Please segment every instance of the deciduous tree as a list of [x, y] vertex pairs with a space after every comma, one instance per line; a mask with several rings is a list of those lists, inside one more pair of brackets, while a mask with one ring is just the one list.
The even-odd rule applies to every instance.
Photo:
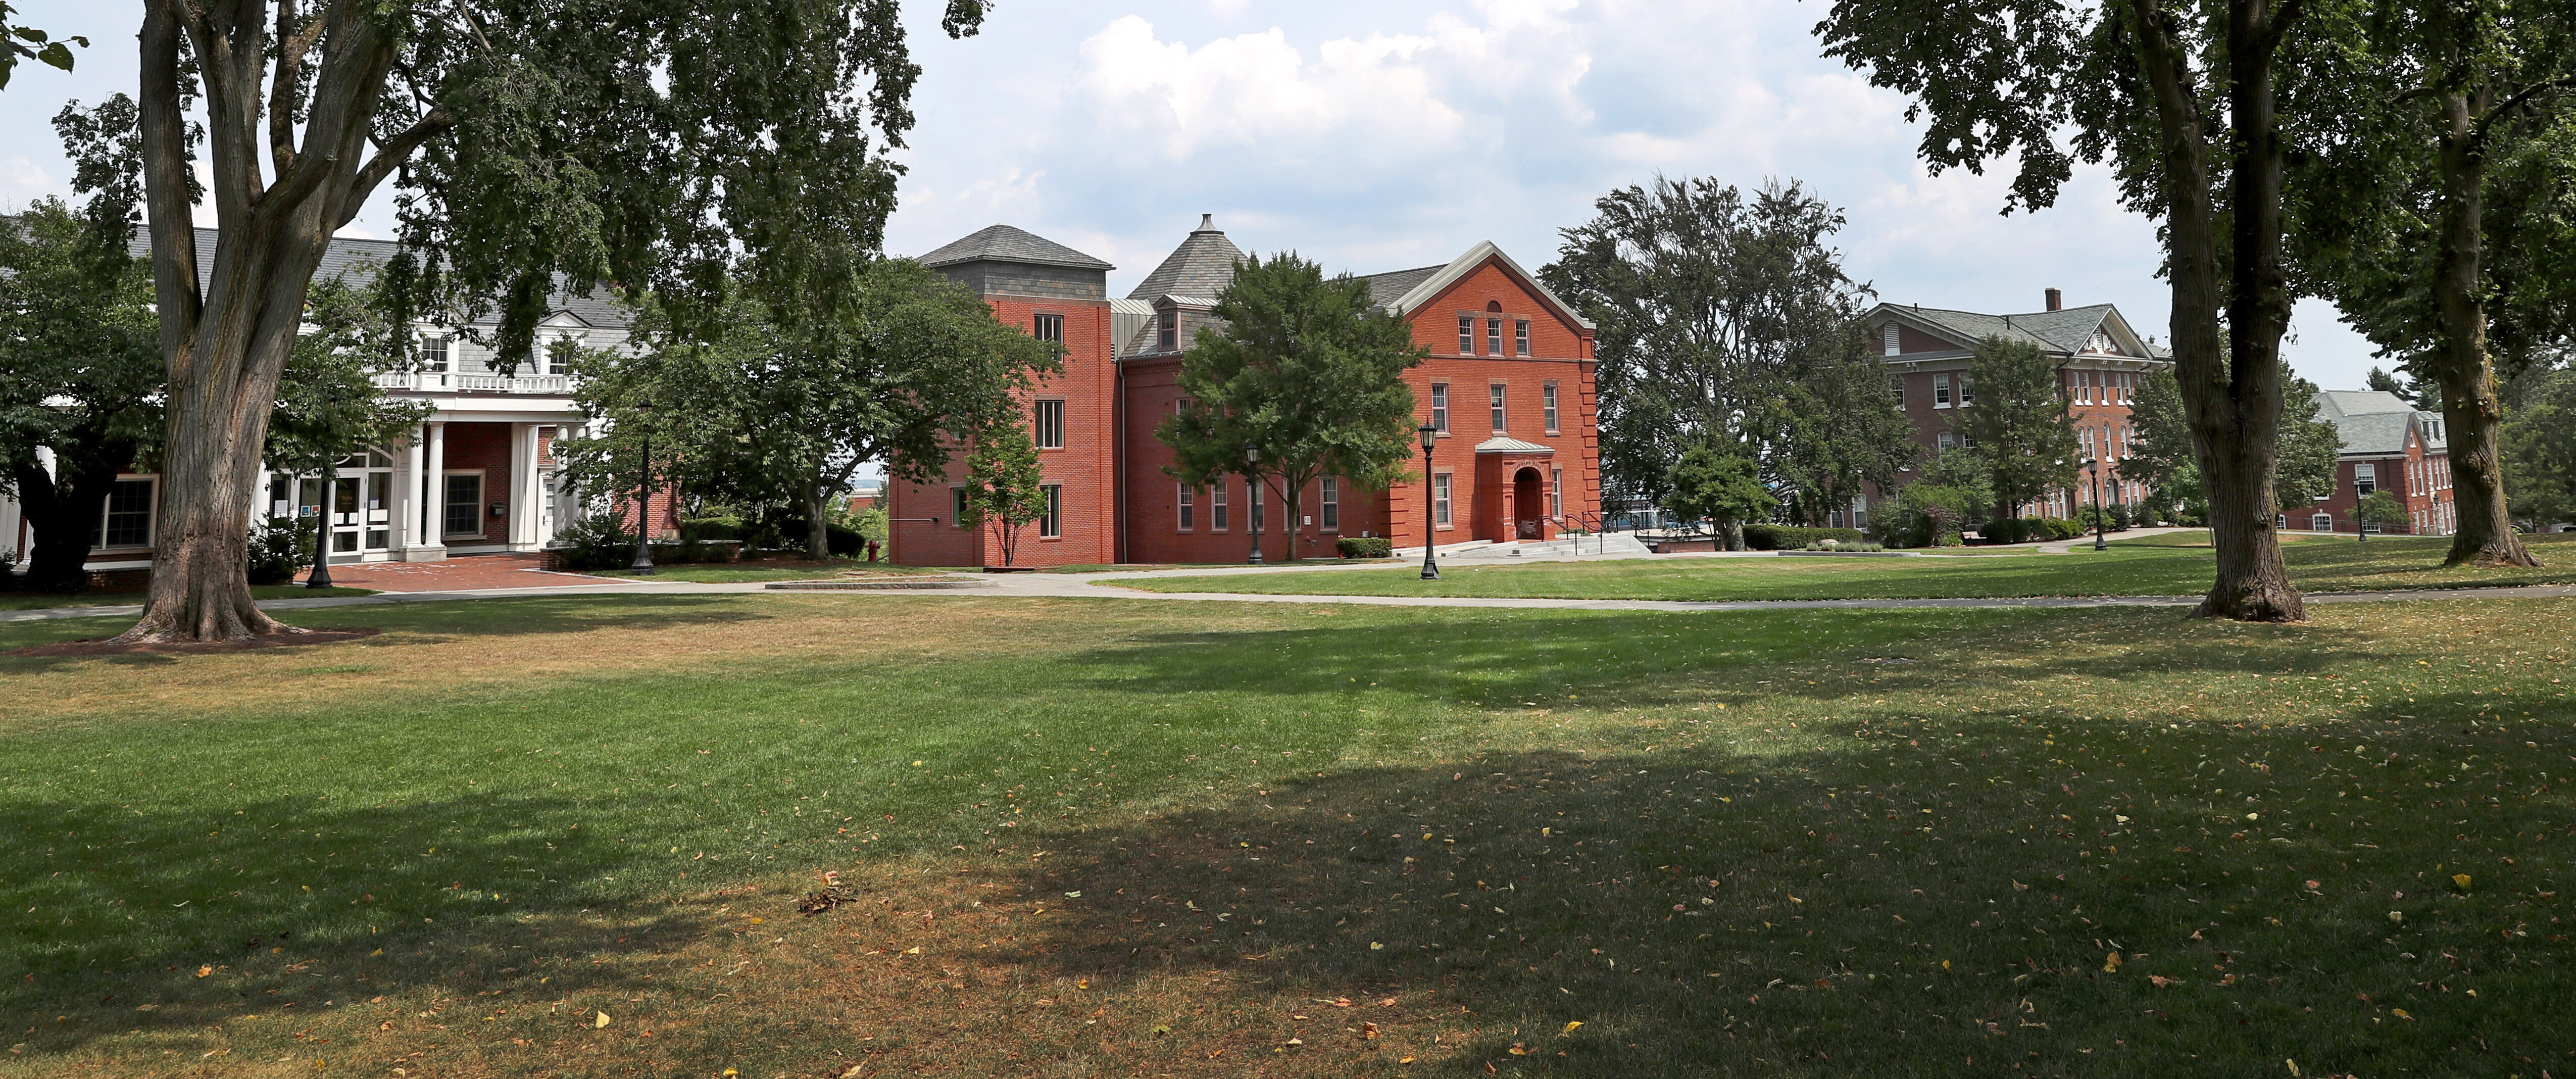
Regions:
[[2080, 446], [2058, 373], [2045, 353], [2033, 344], [1989, 336], [1976, 344], [1969, 376], [1974, 389], [1973, 404], [1953, 409], [1948, 420], [1986, 465], [1998, 517], [2020, 516], [2022, 507], [2076, 483]]
[[18, 62], [22, 60], [35, 60], [68, 72], [74, 69], [75, 58], [69, 47], [75, 43], [84, 48], [89, 46], [88, 38], [75, 35], [56, 40], [46, 31], [17, 22], [14, 6], [0, 0], [0, 89], [5, 89]]
[[[613, 0], [574, 6], [547, 0], [494, 0], [467, 5], [271, 0], [215, 4], [146, 0], [140, 30], [141, 142], [160, 335], [170, 393], [162, 525], [147, 610], [124, 641], [237, 638], [282, 628], [251, 603], [242, 563], [270, 405], [303, 316], [309, 283], [332, 238], [388, 179], [397, 182], [402, 250], [385, 270], [397, 324], [421, 315], [461, 324], [472, 311], [497, 307], [502, 366], [528, 355], [552, 292], [611, 282], [707, 318], [728, 278], [739, 275], [767, 293], [830, 288], [879, 244], [897, 169], [882, 156], [913, 123], [908, 102], [919, 69], [908, 56], [898, 5], [882, 0]], [[979, 26], [987, 0], [946, 0], [944, 29], [960, 37]], [[200, 259], [194, 179], [202, 166], [216, 245]]]
[[2576, 369], [2558, 368], [2532, 372], [2519, 379], [2501, 436], [2507, 467], [2507, 489], [2514, 518], [2535, 529], [2576, 521]]
[[1677, 519], [1694, 522], [1706, 520], [1714, 524], [1723, 550], [1744, 551], [1743, 525], [1766, 516], [1777, 503], [1777, 498], [1761, 481], [1753, 461], [1731, 446], [1704, 444], [1687, 450], [1666, 479], [1665, 510]]
[[1849, 278], [1829, 240], [1844, 224], [1843, 214], [1796, 182], [1769, 183], [1751, 195], [1710, 178], [1687, 178], [1616, 190], [1598, 201], [1595, 220], [1564, 231], [1558, 259], [1540, 272], [1544, 282], [1597, 323], [1597, 391], [1604, 486], [1631, 498], [1660, 504], [1673, 469], [1691, 448], [1714, 438], [1746, 447], [1767, 483], [1800, 489], [1811, 516], [1848, 502], [1867, 483], [1890, 488], [1917, 453], [1905, 420], [1891, 404], [1881, 363], [1866, 355], [1856, 317], [1875, 293]]
[[1274, 482], [1284, 508], [1289, 558], [1297, 557], [1294, 536], [1305, 486], [1324, 476], [1340, 477], [1359, 488], [1382, 489], [1404, 476], [1413, 451], [1416, 399], [1402, 375], [1428, 355], [1413, 342], [1409, 324], [1374, 304], [1366, 284], [1346, 275], [1326, 278], [1317, 264], [1283, 251], [1267, 261], [1247, 256], [1211, 311], [1223, 326], [1200, 328], [1176, 378], [1191, 404], [1157, 428], [1157, 437], [1173, 448], [1176, 463], [1165, 471], [1183, 484], [1207, 486], [1239, 473], [1253, 483]]
[[1839, 0], [1817, 30], [1829, 54], [1868, 71], [1872, 82], [1913, 97], [1909, 115], [1926, 123], [1918, 155], [1936, 170], [2013, 159], [2019, 163], [2006, 210], [2051, 206], [2077, 161], [2110, 161], [2127, 205], [2158, 220], [2172, 296], [2171, 338], [2181, 396], [2211, 507], [2217, 575], [2198, 615], [2293, 622], [2306, 616], [2280, 556], [2271, 499], [2282, 388], [2277, 357], [2293, 301], [2283, 255], [2285, 156], [2277, 75], [2284, 40], [2301, 26], [2304, 0]]
[[1007, 422], [978, 433], [966, 463], [964, 525], [988, 529], [1002, 554], [1004, 567], [1014, 565], [1020, 537], [1027, 526], [1042, 520], [1048, 509], [1039, 457], [1030, 431], [1023, 425]]

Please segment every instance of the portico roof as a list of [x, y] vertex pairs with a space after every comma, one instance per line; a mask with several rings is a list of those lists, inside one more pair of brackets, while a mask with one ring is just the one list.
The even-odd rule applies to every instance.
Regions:
[[1497, 436], [1476, 445], [1475, 452], [1483, 453], [1553, 454], [1553, 447], [1524, 441], [1504, 436]]

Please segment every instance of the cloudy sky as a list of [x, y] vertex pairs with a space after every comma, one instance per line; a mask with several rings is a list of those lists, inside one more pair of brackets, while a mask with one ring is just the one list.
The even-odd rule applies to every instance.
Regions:
[[[2168, 335], [2152, 225], [2119, 209], [2101, 172], [2082, 173], [2055, 209], [2004, 217], [2002, 176], [1930, 175], [1912, 157], [1919, 130], [1903, 121], [1903, 99], [1820, 57], [1811, 32], [1823, 5], [1780, 0], [1310, 0], [1291, 4], [1248, 0], [1002, 0], [981, 36], [954, 43], [937, 32], [935, 1], [911, 0], [917, 55], [924, 66], [901, 209], [889, 224], [892, 251], [919, 254], [993, 222], [1023, 227], [1118, 264], [1112, 290], [1122, 295], [1208, 212], [1247, 251], [1296, 250], [1331, 267], [1365, 273], [1439, 263], [1488, 238], [1533, 268], [1552, 258], [1559, 229], [1585, 221], [1602, 192], [1662, 176], [1712, 176], [1751, 188], [1769, 178], [1800, 179], [1849, 214], [1840, 242], [1851, 271], [1891, 301], [1993, 312], [2038, 310], [2044, 287], [2064, 288], [2069, 304], [2115, 302], [2145, 334]], [[85, 0], [19, 0], [26, 24], [93, 37], [74, 75], [25, 64], [0, 99], [0, 204], [67, 192], [69, 171], [46, 121], [67, 97], [90, 101], [132, 87], [134, 8]], [[2298, 370], [2329, 388], [2358, 387], [2372, 351], [2323, 304], [2301, 305], [2287, 352]], [[360, 218], [352, 232], [387, 233], [380, 211]]]

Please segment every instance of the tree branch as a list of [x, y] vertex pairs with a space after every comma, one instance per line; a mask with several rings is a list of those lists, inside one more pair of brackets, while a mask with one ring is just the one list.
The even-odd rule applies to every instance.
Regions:
[[346, 207], [334, 228], [345, 226], [357, 215], [373, 190], [427, 140], [453, 127], [455, 121], [450, 114], [440, 109], [434, 109], [409, 128], [380, 143], [376, 155], [359, 169], [351, 187]]
[[300, 94], [304, 61], [310, 50], [319, 39], [326, 21], [324, 12], [316, 12], [301, 30], [290, 32], [295, 12], [295, 0], [279, 0], [277, 19], [279, 55], [272, 83], [269, 108], [269, 135], [275, 173], [283, 177], [294, 164], [293, 121]]
[[143, 151], [143, 176], [162, 349], [175, 385], [184, 359], [182, 345], [193, 336], [202, 310], [202, 291], [197, 269], [184, 110], [181, 103], [179, 51], [183, 33], [179, 9], [187, 0], [168, 0], [146, 8], [141, 40], [139, 135]]
[[2472, 140], [2474, 145], [2482, 148], [2494, 123], [2530, 102], [2536, 97], [2548, 91], [2563, 90], [2576, 85], [2576, 73], [2536, 83], [2517, 92], [2482, 115], [2473, 125]]

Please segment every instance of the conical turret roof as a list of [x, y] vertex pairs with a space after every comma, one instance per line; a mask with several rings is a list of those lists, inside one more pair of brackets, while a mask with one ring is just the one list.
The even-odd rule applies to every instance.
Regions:
[[1128, 295], [1130, 299], [1151, 301], [1165, 295], [1213, 297], [1232, 282], [1235, 264], [1244, 254], [1212, 222], [1212, 214], [1203, 214], [1201, 225]]

